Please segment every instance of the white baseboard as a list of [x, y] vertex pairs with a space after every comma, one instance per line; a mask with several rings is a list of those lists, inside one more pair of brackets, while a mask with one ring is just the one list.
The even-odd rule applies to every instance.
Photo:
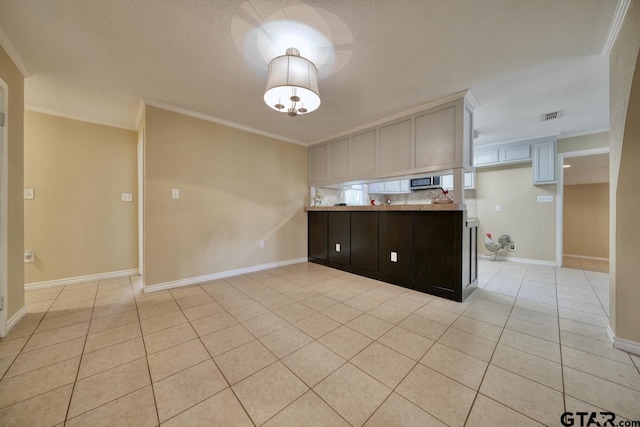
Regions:
[[121, 277], [138, 274], [138, 268], [134, 269], [110, 272], [90, 275], [73, 277], [69, 278], [25, 284], [24, 287], [25, 291], [73, 284], [97, 280], [102, 280]]
[[585, 256], [570, 254], [563, 254], [563, 257], [569, 257], [583, 259], [601, 261], [609, 261], [609, 258], [595, 257]]
[[[532, 259], [526, 258], [510, 257], [498, 256], [497, 260], [500, 261], [523, 263], [537, 265], [547, 266], [552, 267], [556, 267], [557, 265], [555, 261], [551, 261]], [[491, 254], [482, 254], [483, 257], [492, 261], [495, 255]]]
[[607, 335], [614, 348], [627, 352], [635, 354], [640, 356], [640, 343], [616, 337], [611, 328], [610, 325], [607, 325]]
[[4, 332], [1, 337], [3, 337], [7, 335], [11, 330], [27, 313], [27, 309], [26, 304], [7, 321], [6, 328]]
[[166, 282], [150, 286], [144, 285], [143, 289], [145, 293], [149, 293], [168, 289], [192, 285], [195, 284], [234, 276], [244, 274], [265, 270], [298, 263], [307, 262], [309, 258], [305, 257], [265, 264], [248, 267], [200, 276], [177, 280], [176, 281]]

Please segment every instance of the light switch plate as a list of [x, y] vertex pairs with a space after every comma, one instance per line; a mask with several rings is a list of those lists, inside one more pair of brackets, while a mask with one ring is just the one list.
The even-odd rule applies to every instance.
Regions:
[[24, 189], [24, 199], [27, 200], [33, 200], [35, 197], [35, 193], [34, 189]]
[[180, 190], [178, 189], [172, 189], [172, 198], [175, 199], [179, 199], [180, 197]]
[[501, 210], [501, 205], [495, 205], [495, 210], [496, 212], [500, 212]]
[[24, 257], [24, 263], [31, 263], [35, 262], [35, 254], [33, 250], [25, 250]]
[[336, 252], [340, 252], [341, 250], [340, 244], [335, 244], [335, 250]]
[[390, 255], [390, 261], [393, 262], [397, 262], [397, 252], [391, 252]]
[[121, 200], [125, 202], [132, 202], [133, 200], [133, 198], [132, 193], [121, 193]]

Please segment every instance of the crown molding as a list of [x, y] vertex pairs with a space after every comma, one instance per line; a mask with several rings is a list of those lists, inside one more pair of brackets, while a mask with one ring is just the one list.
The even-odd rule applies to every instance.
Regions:
[[[314, 141], [308, 144], [309, 146], [333, 140], [375, 127], [386, 123], [421, 111], [430, 108], [465, 97], [471, 91], [465, 88], [465, 90], [457, 92], [453, 94], [410, 109], [360, 126]], [[471, 95], [472, 100], [468, 98], [466, 99], [472, 103], [476, 98]]]
[[542, 139], [547, 138], [554, 138], [559, 139], [560, 133], [556, 132], [554, 133], [550, 133], [514, 139], [488, 143], [484, 144], [474, 144], [474, 149], [506, 144], [517, 143], [526, 141], [530, 141]]
[[471, 90], [472, 89], [468, 89], [465, 95], [465, 99], [469, 102], [471, 106], [474, 110], [478, 108], [480, 104], [477, 100], [477, 99]]
[[198, 119], [215, 123], [267, 137], [276, 139], [306, 147], [308, 144], [300, 141], [279, 135], [263, 131], [247, 126], [208, 115], [161, 102], [148, 99], [143, 99], [144, 103], [149, 106], [169, 111], [188, 116]]
[[19, 54], [10, 40], [8, 36], [0, 26], [0, 44], [21, 73], [24, 78], [27, 78], [31, 76], [31, 74], [26, 67], [22, 58]]
[[601, 55], [605, 56], [609, 56], [617, 38], [625, 17], [630, 4], [630, 0], [618, 0], [617, 6], [613, 16], [608, 35], [606, 41], [602, 50]]
[[595, 134], [609, 132], [610, 128], [599, 128], [601, 129], [596, 129], [580, 131], [561, 133], [558, 137], [559, 141], [561, 139], [565, 139], [569, 138], [582, 136]]
[[109, 122], [87, 117], [58, 111], [41, 107], [30, 105], [25, 105], [24, 109], [27, 111], [35, 112], [64, 118], [86, 122], [101, 125], [123, 129], [128, 130], [136, 131], [138, 129], [132, 126], [119, 123]]

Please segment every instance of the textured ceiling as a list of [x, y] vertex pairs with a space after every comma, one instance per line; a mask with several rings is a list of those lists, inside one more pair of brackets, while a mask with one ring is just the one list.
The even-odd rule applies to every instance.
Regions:
[[[171, 0], [0, 0], [0, 27], [31, 75], [25, 82], [26, 104], [31, 108], [134, 128], [141, 97], [307, 143], [315, 142], [468, 88], [473, 91], [479, 103], [475, 126], [480, 144], [554, 133], [568, 134], [608, 129], [608, 57], [601, 55], [617, 4], [616, 0], [332, 0], [320, 1], [270, 0]], [[266, 63], [292, 43], [319, 66], [322, 105], [315, 113], [293, 119], [269, 109], [262, 100], [267, 78]], [[554, 110], [564, 110], [559, 120], [542, 123], [540, 115]]]

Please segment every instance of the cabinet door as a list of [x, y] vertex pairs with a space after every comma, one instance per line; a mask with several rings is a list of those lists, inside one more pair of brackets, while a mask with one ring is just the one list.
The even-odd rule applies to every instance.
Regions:
[[405, 193], [410, 193], [410, 180], [401, 180], [400, 183], [400, 192]]
[[433, 293], [446, 297], [461, 300], [462, 260], [461, 256], [462, 240], [462, 212], [416, 212], [414, 219], [415, 223], [414, 246], [415, 265], [414, 276], [416, 289], [426, 292]]
[[416, 117], [415, 121], [416, 143], [416, 167], [418, 168], [450, 164], [456, 162], [455, 117], [456, 108], [452, 106], [448, 108]]
[[379, 158], [380, 170], [381, 173], [407, 170], [411, 168], [411, 153], [412, 149], [411, 134], [411, 120], [405, 120], [400, 122], [386, 126], [380, 128], [380, 160]]
[[323, 182], [328, 180], [328, 152], [327, 145], [323, 145], [318, 147], [311, 147], [309, 150], [309, 179], [310, 185]]
[[476, 152], [474, 156], [474, 166], [488, 165], [497, 164], [499, 161], [499, 149], [480, 150], [476, 148]]
[[[403, 284], [410, 284], [412, 280], [413, 254], [412, 255], [413, 239], [413, 219], [412, 212], [379, 212], [379, 249], [378, 253], [379, 271], [382, 278], [390, 279]], [[395, 257], [395, 261], [392, 261], [392, 257]]]
[[348, 178], [349, 174], [349, 140], [347, 139], [337, 141], [333, 142], [328, 145], [329, 153], [328, 152], [329, 162], [329, 180], [334, 181]]
[[328, 212], [328, 261], [344, 265], [350, 265], [350, 212]]
[[388, 181], [384, 183], [385, 185], [385, 193], [399, 193], [400, 191], [400, 181]]
[[372, 183], [368, 184], [368, 190], [367, 190], [369, 194], [378, 194], [381, 192], [380, 188], [380, 184], [382, 183], [375, 182], [377, 183]]
[[365, 133], [353, 136], [350, 143], [351, 150], [350, 163], [350, 178], [356, 178], [370, 176], [370, 177], [375, 176], [377, 168], [376, 146], [377, 140], [377, 136], [376, 129]]
[[552, 141], [541, 143], [534, 145], [533, 168], [533, 181], [534, 185], [545, 184], [552, 184], [556, 182], [555, 174], [556, 168], [556, 141]]
[[351, 266], [360, 269], [373, 273], [377, 273], [378, 269], [378, 212], [351, 212]]
[[466, 172], [464, 175], [464, 188], [467, 189], [475, 189], [475, 179], [474, 172]]
[[327, 257], [328, 220], [328, 212], [318, 212], [310, 211], [308, 214], [308, 257], [326, 261]]

